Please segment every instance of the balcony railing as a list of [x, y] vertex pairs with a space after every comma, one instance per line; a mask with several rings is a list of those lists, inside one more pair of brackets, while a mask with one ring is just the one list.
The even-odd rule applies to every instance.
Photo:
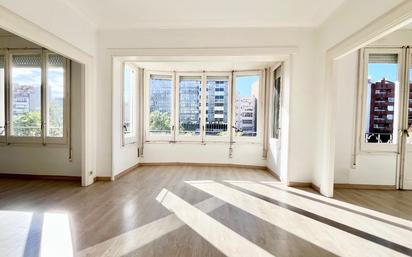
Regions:
[[368, 143], [393, 143], [393, 134], [391, 133], [365, 133], [365, 142]]

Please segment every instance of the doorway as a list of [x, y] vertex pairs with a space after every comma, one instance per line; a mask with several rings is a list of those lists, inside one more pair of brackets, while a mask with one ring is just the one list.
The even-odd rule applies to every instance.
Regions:
[[378, 170], [384, 170], [387, 176], [392, 176], [394, 179], [393, 183], [397, 189], [412, 189], [412, 108], [411, 57], [410, 48], [406, 46], [404, 47], [392, 48], [385, 47], [375, 48], [366, 48], [361, 51], [361, 83], [359, 94], [361, 97], [361, 115], [357, 119], [362, 121], [358, 135], [359, 149], [360, 155], [366, 156], [365, 161], [367, 168], [374, 172]]

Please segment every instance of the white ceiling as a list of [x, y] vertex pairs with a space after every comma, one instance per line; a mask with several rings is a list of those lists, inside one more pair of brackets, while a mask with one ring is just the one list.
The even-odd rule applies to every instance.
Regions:
[[102, 29], [152, 28], [192, 28], [223, 27], [314, 27], [319, 25], [345, 0], [64, 0], [71, 7], [96, 26]]

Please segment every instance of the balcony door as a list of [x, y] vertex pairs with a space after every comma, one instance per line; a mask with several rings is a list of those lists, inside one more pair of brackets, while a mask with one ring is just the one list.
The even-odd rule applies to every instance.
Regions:
[[363, 78], [363, 111], [362, 132], [360, 135], [360, 155], [364, 162], [363, 166], [370, 171], [368, 180], [382, 181], [382, 184], [393, 185], [400, 189], [412, 189], [412, 83], [411, 79], [412, 75], [411, 54], [409, 47], [404, 47], [400, 48], [365, 48], [363, 61], [365, 60]]
[[412, 190], [412, 58], [410, 48], [405, 48], [403, 51], [405, 52], [404, 57], [404, 67], [402, 75], [403, 80], [402, 84], [403, 88], [402, 119], [400, 133], [401, 142], [400, 147], [400, 165], [399, 176], [398, 180], [400, 189]]

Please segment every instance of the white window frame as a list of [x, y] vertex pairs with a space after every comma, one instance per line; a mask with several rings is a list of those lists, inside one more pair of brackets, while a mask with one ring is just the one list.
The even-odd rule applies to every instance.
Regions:
[[[232, 93], [232, 73], [230, 72], [205, 72], [204, 77], [205, 75], [204, 82], [204, 88], [205, 94], [203, 98], [204, 104], [203, 103], [203, 108], [204, 116], [202, 120], [204, 125], [203, 136], [205, 142], [229, 142], [232, 125], [232, 116], [231, 109], [232, 101], [231, 97]], [[228, 101], [227, 112], [227, 116], [228, 114], [227, 120], [228, 124], [227, 125], [227, 134], [224, 136], [216, 136], [206, 135], [206, 99], [207, 91], [206, 93], [207, 83], [207, 78], [210, 77], [223, 77], [221, 78], [227, 77], [228, 81], [228, 96], [227, 103]]]
[[[283, 105], [283, 99], [284, 73], [284, 69], [282, 63], [277, 64], [279, 65], [274, 66], [269, 69], [270, 74], [269, 89], [270, 98], [269, 101], [269, 115], [270, 119], [269, 123], [269, 140], [275, 142], [280, 141], [281, 135], [282, 114], [281, 110]], [[281, 77], [279, 101], [279, 127], [278, 138], [273, 137], [273, 133], [275, 128], [273, 127], [274, 119], [274, 104], [275, 82], [277, 78]], [[277, 69], [280, 69], [279, 74], [275, 73]]]
[[241, 76], [260, 76], [259, 83], [259, 97], [257, 103], [257, 127], [256, 131], [257, 135], [254, 137], [247, 137], [237, 136], [236, 133], [235, 128], [232, 127], [232, 130], [234, 142], [262, 143], [263, 135], [263, 128], [264, 108], [265, 86], [264, 70], [257, 70], [255, 71], [238, 71], [233, 73], [233, 96], [232, 101], [233, 109], [232, 120], [232, 124], [236, 124], [236, 77]]
[[8, 120], [8, 114], [7, 116], [8, 110], [8, 91], [7, 87], [8, 83], [7, 84], [8, 76], [7, 68], [8, 64], [8, 55], [6, 51], [0, 50], [0, 55], [4, 56], [4, 93], [4, 102], [2, 103], [4, 107], [4, 116], [5, 120], [4, 129], [5, 133], [2, 137], [0, 134], [0, 143], [6, 143], [6, 140], [8, 132], [7, 128]]
[[49, 55], [57, 54], [49, 51], [44, 51], [44, 57], [43, 61], [45, 81], [44, 82], [43, 97], [42, 95], [44, 105], [43, 106], [44, 126], [43, 124], [45, 143], [48, 144], [66, 144], [68, 141], [68, 133], [70, 110], [69, 106], [70, 98], [70, 73], [71, 75], [69, 61], [66, 57], [63, 65], [64, 71], [64, 92], [63, 115], [63, 137], [51, 137], [47, 136], [48, 122], [47, 108], [48, 102], [47, 104], [48, 84], [48, 61]]
[[[124, 62], [122, 66], [122, 84], [121, 105], [121, 109], [122, 113], [121, 114], [122, 120], [121, 124], [122, 138], [122, 146], [133, 144], [137, 143], [137, 114], [138, 98], [137, 94], [138, 90], [138, 84], [139, 80], [138, 75], [138, 68], [132, 63]], [[132, 129], [131, 133], [126, 135], [124, 128], [125, 119], [124, 115], [125, 109], [124, 103], [125, 83], [125, 76], [126, 66], [127, 66], [134, 71], [134, 81], [131, 87], [131, 96], [132, 106], [133, 112], [130, 117], [132, 125]]]
[[[64, 103], [63, 110], [64, 114], [63, 137], [48, 137], [47, 134], [47, 61], [48, 56], [55, 53], [47, 50], [35, 49], [28, 50], [5, 50], [0, 52], [0, 54], [5, 55], [5, 89], [6, 93], [5, 97], [6, 119], [6, 136], [0, 136], [0, 143], [13, 144], [54, 144], [58, 145], [63, 144], [67, 144], [69, 140], [70, 116], [70, 60], [65, 57], [64, 68], [64, 92], [65, 90], [64, 99]], [[14, 55], [40, 55], [41, 61], [41, 120], [41, 137], [31, 137], [13, 136], [11, 135], [12, 97], [11, 82], [13, 65], [11, 60]]]
[[[144, 134], [145, 142], [156, 141], [175, 141], [175, 113], [174, 108], [176, 104], [175, 95], [176, 97], [176, 77], [174, 72], [154, 71], [145, 71], [144, 74], [144, 108]], [[168, 135], [153, 135], [149, 133], [150, 117], [150, 79], [152, 75], [169, 76], [171, 77], [172, 87], [172, 97], [171, 115], [170, 119], [171, 123], [171, 133]]]
[[[205, 92], [206, 90], [204, 73], [194, 72], [177, 72], [175, 79], [175, 103], [176, 101], [175, 110], [175, 137], [177, 142], [202, 142], [204, 141], [203, 137], [204, 133], [205, 108]], [[200, 135], [180, 135], [180, 130], [179, 132], [180, 124], [179, 120], [180, 118], [180, 77], [199, 77], [201, 81], [201, 103], [200, 128]]]
[[[45, 91], [44, 87], [45, 87], [44, 59], [41, 50], [11, 50], [8, 54], [9, 58], [9, 62], [8, 68], [9, 66], [8, 95], [9, 100], [8, 105], [8, 123], [7, 130], [8, 128], [7, 139], [7, 143], [25, 143], [29, 144], [44, 143], [44, 136], [45, 131], [44, 124], [45, 120], [44, 113], [45, 104], [44, 99]], [[41, 84], [40, 88], [41, 92], [41, 136], [37, 137], [29, 137], [15, 136], [11, 135], [12, 119], [12, 110], [11, 105], [13, 104], [12, 91], [12, 71], [13, 65], [12, 58], [16, 55], [40, 55], [41, 61]]]
[[397, 153], [398, 149], [400, 121], [401, 122], [399, 110], [402, 101], [400, 93], [402, 85], [400, 83], [397, 94], [399, 95], [398, 102], [398, 107], [395, 106], [394, 115], [398, 115], [397, 121], [394, 117], [394, 122], [393, 137], [394, 143], [390, 144], [376, 143], [366, 143], [364, 136], [366, 129], [366, 121], [365, 121], [367, 114], [365, 113], [367, 109], [367, 97], [368, 73], [369, 55], [374, 53], [381, 54], [398, 54], [398, 80], [401, 81], [402, 75], [401, 73], [403, 69], [403, 56], [401, 48], [366, 48], [362, 51], [360, 63], [359, 67], [362, 69], [359, 73], [360, 77], [359, 80], [361, 85], [358, 87], [360, 99], [359, 97], [360, 106], [359, 111], [357, 117], [361, 122], [360, 130], [358, 132], [358, 138], [359, 148], [360, 152], [365, 152], [369, 153], [378, 152], [384, 152]]

